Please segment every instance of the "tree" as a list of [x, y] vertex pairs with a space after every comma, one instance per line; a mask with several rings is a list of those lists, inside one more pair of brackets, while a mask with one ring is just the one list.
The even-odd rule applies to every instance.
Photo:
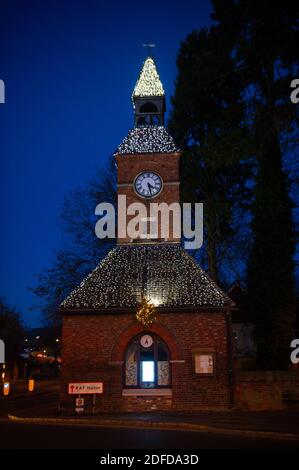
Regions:
[[170, 123], [170, 129], [183, 149], [182, 168], [182, 200], [204, 202], [204, 218], [206, 229], [206, 245], [209, 271], [214, 280], [227, 274], [224, 268], [232, 261], [243, 270], [246, 266], [249, 298], [248, 307], [256, 325], [255, 338], [258, 349], [258, 366], [265, 368], [282, 368], [287, 366], [294, 314], [294, 261], [295, 239], [290, 175], [294, 177], [292, 155], [298, 148], [298, 108], [290, 102], [290, 83], [298, 73], [297, 47], [298, 39], [298, 5], [293, 1], [214, 0], [212, 17], [217, 24], [190, 34], [182, 44], [177, 59], [177, 76]]
[[222, 33], [232, 38], [235, 63], [242, 80], [248, 117], [247, 122], [251, 124], [257, 167], [255, 182], [252, 226], [253, 240], [248, 266], [248, 307], [256, 326], [255, 335], [258, 351], [258, 367], [272, 369], [286, 368], [289, 362], [290, 342], [292, 337], [295, 309], [294, 270], [295, 235], [292, 211], [293, 205], [290, 195], [289, 169], [285, 163], [289, 145], [293, 145], [298, 129], [297, 109], [290, 101], [290, 82], [298, 74], [297, 48], [298, 40], [298, 3], [288, 0], [259, 2], [255, 0], [213, 0], [214, 12], [213, 17]]
[[249, 154], [250, 139], [244, 124], [244, 109], [242, 101], [242, 83], [231, 54], [232, 44], [229, 36], [221, 34], [220, 29], [213, 27], [192, 32], [182, 43], [177, 58], [177, 75], [169, 125], [170, 130], [183, 150], [181, 165], [181, 195], [184, 202], [204, 202], [204, 212], [206, 248], [209, 272], [212, 278], [217, 282], [223, 273], [222, 266], [230, 265], [234, 271], [240, 267], [240, 249], [243, 245], [237, 242], [237, 237], [244, 236], [245, 222], [245, 213], [250, 193], [246, 184], [251, 174]]
[[5, 345], [5, 361], [12, 364], [17, 360], [23, 348], [23, 344], [25, 337], [25, 331], [21, 317], [20, 313], [14, 308], [8, 305], [6, 301], [3, 297], [0, 297], [0, 338], [4, 341]]
[[106, 168], [97, 170], [94, 177], [89, 179], [85, 187], [70, 191], [65, 197], [61, 212], [58, 218], [58, 223], [65, 236], [65, 247], [55, 252], [51, 267], [43, 269], [41, 273], [36, 275], [36, 285], [30, 288], [36, 298], [35, 309], [42, 312], [46, 320], [52, 322], [57, 320], [56, 314], [60, 304], [74, 288], [78, 286], [82, 280], [99, 262], [113, 246], [113, 241], [107, 239], [99, 240], [95, 234], [95, 226], [97, 219], [95, 215], [95, 207], [101, 202], [111, 202], [115, 207], [116, 199], [116, 170], [114, 158], [111, 157]]

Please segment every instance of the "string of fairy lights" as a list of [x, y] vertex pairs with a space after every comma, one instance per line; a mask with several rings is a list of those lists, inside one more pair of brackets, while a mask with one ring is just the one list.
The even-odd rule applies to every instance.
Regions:
[[116, 151], [115, 155], [120, 154], [152, 153], [169, 153], [178, 152], [179, 150], [170, 134], [167, 131], [164, 126], [153, 125], [151, 126], [142, 126], [132, 129], [121, 143]]
[[141, 97], [148, 96], [164, 96], [164, 90], [158, 73], [154, 61], [150, 56], [145, 61], [133, 91], [132, 98], [137, 96]]
[[143, 297], [141, 301], [141, 303], [136, 313], [136, 318], [137, 322], [141, 323], [145, 328], [149, 327], [155, 320], [156, 319], [155, 306], [154, 304], [150, 302], [147, 298]]
[[[65, 300], [61, 304], [61, 309], [94, 308], [136, 308], [136, 319], [146, 327], [155, 320], [156, 307], [223, 307], [232, 305], [230, 299], [208, 276], [185, 250], [178, 245], [125, 245], [114, 248]], [[137, 127], [131, 130], [119, 146], [115, 154], [158, 153], [173, 153], [179, 151], [172, 138], [163, 126], [153, 125]], [[133, 97], [154, 96], [164, 96], [164, 90], [155, 65], [152, 58], [147, 58], [145, 62], [133, 92]]]
[[153, 245], [149, 246], [143, 245], [135, 246], [127, 245], [114, 248], [65, 300], [61, 305], [62, 308], [72, 309], [81, 308], [93, 308], [126, 307], [135, 308], [141, 304], [144, 297], [153, 305], [167, 307], [193, 306], [208, 307], [223, 307], [231, 303], [230, 299], [225, 294], [208, 276], [185, 250], [178, 245]]

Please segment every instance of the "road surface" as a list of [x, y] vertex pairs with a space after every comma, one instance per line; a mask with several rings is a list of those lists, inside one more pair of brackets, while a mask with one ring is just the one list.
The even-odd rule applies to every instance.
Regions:
[[30, 417], [30, 412], [44, 406], [50, 402], [53, 406], [57, 400], [57, 394], [52, 392], [47, 394], [25, 398], [0, 398], [0, 449], [26, 448], [35, 449], [57, 449], [61, 448], [76, 449], [189, 449], [242, 448], [299, 448], [299, 442], [280, 439], [258, 438], [254, 437], [232, 436], [227, 433], [212, 433], [193, 431], [151, 429], [147, 428], [103, 427], [87, 425], [28, 424], [11, 422], [7, 418], [8, 413], [14, 414], [26, 410]]

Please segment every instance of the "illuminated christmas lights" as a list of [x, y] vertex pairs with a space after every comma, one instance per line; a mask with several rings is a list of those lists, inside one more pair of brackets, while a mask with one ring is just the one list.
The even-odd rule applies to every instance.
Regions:
[[[178, 245], [157, 245], [125, 245], [114, 248], [65, 300], [61, 303], [61, 308], [74, 310], [88, 308], [94, 309], [125, 308], [137, 309], [136, 318], [145, 326], [154, 320], [155, 307], [178, 308], [182, 307], [221, 308], [232, 307], [232, 302], [228, 297], [209, 277], [186, 251]], [[137, 127], [131, 130], [119, 146], [115, 154], [173, 153], [180, 151], [165, 128], [159, 125]], [[133, 97], [156, 96], [164, 96], [164, 90], [153, 60], [149, 57], [145, 62], [133, 92]]]
[[142, 126], [132, 129], [119, 146], [115, 154], [125, 154], [148, 153], [168, 153], [179, 152], [179, 148], [175, 144], [173, 139], [167, 131], [164, 126], [152, 125], [154, 126]]
[[154, 305], [154, 299], [160, 299], [157, 307], [183, 307], [187, 306], [202, 307], [223, 307], [232, 305], [230, 300], [226, 295], [209, 277], [186, 251], [178, 245], [141, 245], [137, 246], [127, 245], [114, 248], [65, 300], [61, 305], [62, 308], [72, 309], [81, 308], [95, 308], [124, 307], [136, 308], [142, 303], [142, 299], [146, 298]]
[[164, 96], [164, 90], [158, 73], [154, 61], [151, 57], [148, 57], [144, 63], [138, 79], [133, 92], [132, 97], [158, 96]]
[[154, 322], [155, 318], [155, 308], [154, 304], [144, 297], [143, 297], [140, 305], [137, 311], [136, 316], [137, 321], [141, 323], [144, 327], [148, 327]]

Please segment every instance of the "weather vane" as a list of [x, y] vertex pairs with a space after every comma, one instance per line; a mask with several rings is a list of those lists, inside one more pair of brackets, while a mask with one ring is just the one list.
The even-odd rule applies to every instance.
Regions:
[[157, 47], [156, 46], [156, 45], [152, 43], [147, 43], [149, 44], [143, 44], [143, 47], [147, 47], [148, 51], [148, 56], [151, 56], [151, 48]]

